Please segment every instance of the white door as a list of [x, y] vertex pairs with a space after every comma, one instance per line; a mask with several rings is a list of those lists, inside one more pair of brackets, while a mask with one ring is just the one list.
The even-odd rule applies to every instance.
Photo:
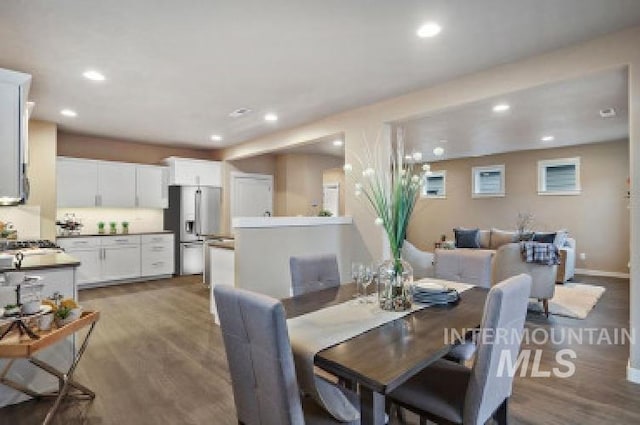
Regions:
[[136, 168], [135, 164], [120, 163], [112, 162], [99, 162], [98, 169], [98, 180], [99, 206], [104, 207], [131, 208], [135, 207], [136, 203]]
[[138, 165], [136, 168], [136, 194], [137, 206], [143, 208], [153, 208], [164, 209], [168, 207], [168, 169], [165, 167], [146, 165]]
[[334, 217], [339, 216], [339, 183], [331, 183], [323, 185], [323, 209], [331, 212]]
[[232, 174], [232, 218], [239, 217], [248, 217], [273, 216], [273, 176], [268, 175], [236, 174]]
[[102, 275], [102, 280], [106, 281], [136, 278], [141, 276], [141, 265], [140, 246], [118, 246], [103, 248]]
[[97, 161], [80, 159], [64, 158], [58, 158], [56, 166], [57, 184], [57, 207], [94, 207], [98, 205], [96, 197], [98, 193], [98, 165]]

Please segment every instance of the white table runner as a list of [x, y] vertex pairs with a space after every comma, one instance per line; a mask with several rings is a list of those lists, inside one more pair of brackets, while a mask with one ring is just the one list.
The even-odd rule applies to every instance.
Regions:
[[[287, 320], [288, 329], [296, 367], [298, 383], [303, 392], [311, 396], [333, 416], [340, 421], [348, 422], [357, 420], [360, 416], [359, 412], [336, 386], [314, 374], [314, 357], [318, 352], [357, 336], [370, 330], [424, 308], [429, 305], [414, 303], [411, 310], [403, 312], [391, 312], [382, 310], [378, 307], [377, 303], [369, 304], [360, 303], [354, 300], [348, 301]], [[416, 281], [416, 285], [423, 283], [438, 283], [450, 288], [456, 289], [460, 293], [473, 287], [473, 285], [428, 278]]]

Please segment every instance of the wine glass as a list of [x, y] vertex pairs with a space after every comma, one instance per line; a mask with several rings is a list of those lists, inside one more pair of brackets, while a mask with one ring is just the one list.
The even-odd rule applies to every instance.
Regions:
[[367, 293], [367, 289], [373, 280], [373, 269], [370, 265], [362, 266], [361, 286], [362, 285], [364, 297], [364, 301], [367, 303], [373, 303], [373, 300], [369, 298]]
[[352, 279], [354, 283], [355, 281], [356, 287], [356, 293], [353, 297], [360, 301], [361, 295], [360, 291], [362, 279], [363, 273], [363, 264], [358, 262], [352, 262]]

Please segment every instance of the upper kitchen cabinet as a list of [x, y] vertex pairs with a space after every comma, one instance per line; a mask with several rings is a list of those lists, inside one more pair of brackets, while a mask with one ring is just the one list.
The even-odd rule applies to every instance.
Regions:
[[168, 171], [165, 167], [117, 162], [58, 157], [57, 164], [57, 207], [66, 208], [99, 207], [128, 208], [155, 208], [160, 209], [168, 207]]
[[28, 197], [25, 170], [27, 146], [27, 127], [28, 123], [27, 98], [31, 80], [31, 75], [0, 69], [0, 205], [14, 205], [22, 202]]
[[170, 175], [169, 180], [169, 185], [186, 186], [201, 186], [222, 187], [222, 164], [218, 161], [214, 161], [198, 160], [174, 157], [170, 157], [164, 161], [169, 167], [169, 171]]
[[127, 163], [98, 161], [98, 206], [105, 207], [112, 207], [131, 208], [136, 207], [136, 165]]
[[81, 159], [57, 157], [57, 203], [58, 207], [93, 207], [99, 205], [98, 190], [98, 161]]
[[137, 165], [136, 171], [137, 206], [144, 208], [168, 208], [168, 171], [167, 167], [144, 165]]

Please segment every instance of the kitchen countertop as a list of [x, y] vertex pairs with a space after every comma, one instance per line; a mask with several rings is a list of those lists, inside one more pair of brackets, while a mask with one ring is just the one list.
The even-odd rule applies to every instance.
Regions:
[[122, 233], [112, 234], [107, 233], [101, 234], [96, 233], [92, 234], [65, 235], [59, 235], [55, 237], [58, 239], [74, 238], [91, 237], [104, 237], [133, 236], [142, 235], [165, 234], [171, 234], [174, 232], [167, 230], [162, 231], [144, 232], [132, 232], [125, 234]]
[[[80, 265], [80, 261], [73, 257], [65, 253], [53, 253], [55, 254], [33, 255], [28, 255], [24, 257], [21, 270], [25, 271], [34, 270], [54, 268], [72, 267], [76, 267]], [[14, 268], [0, 268], [0, 272], [5, 271], [11, 271], [16, 269]]]
[[233, 240], [229, 241], [222, 241], [210, 240], [212, 241], [207, 241], [208, 246], [212, 248], [218, 248], [230, 250], [234, 250], [235, 248], [235, 243]]

